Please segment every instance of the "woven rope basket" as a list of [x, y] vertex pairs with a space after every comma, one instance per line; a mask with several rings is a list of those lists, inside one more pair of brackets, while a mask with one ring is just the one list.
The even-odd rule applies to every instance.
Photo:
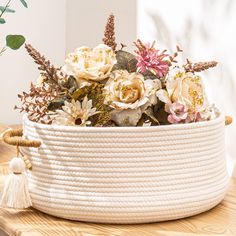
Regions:
[[38, 124], [30, 121], [25, 116], [23, 120], [24, 128], [24, 137], [28, 139], [40, 140], [42, 144], [40, 148], [23, 148], [24, 154], [28, 155], [33, 167], [28, 173], [30, 192], [34, 208], [52, 215], [73, 220], [108, 223], [142, 223], [169, 220], [191, 216], [205, 211], [213, 207], [223, 200], [228, 184], [228, 177], [225, 160], [224, 128], [224, 117], [222, 116], [212, 121], [164, 126], [142, 127], [70, 127]]

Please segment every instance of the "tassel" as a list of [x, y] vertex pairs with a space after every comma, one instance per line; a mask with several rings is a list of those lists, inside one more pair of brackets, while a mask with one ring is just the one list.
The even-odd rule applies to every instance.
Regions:
[[27, 177], [25, 175], [25, 167], [26, 167], [24, 162], [22, 159], [18, 157], [14, 157], [10, 162], [9, 167], [11, 172], [7, 177], [4, 185], [2, 197], [1, 202], [1, 206], [6, 207], [18, 209], [28, 208], [28, 207], [32, 206], [32, 204], [29, 192], [28, 185]]

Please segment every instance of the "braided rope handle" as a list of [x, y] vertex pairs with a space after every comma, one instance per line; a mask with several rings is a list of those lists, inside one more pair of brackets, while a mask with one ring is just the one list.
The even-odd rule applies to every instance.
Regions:
[[233, 122], [233, 118], [230, 116], [225, 116], [225, 124], [226, 126], [231, 124]]
[[36, 148], [41, 146], [41, 142], [36, 140], [27, 140], [22, 138], [23, 134], [23, 129], [11, 129], [13, 130], [8, 130], [3, 134], [2, 138], [4, 142], [10, 145], [28, 147], [36, 147]]

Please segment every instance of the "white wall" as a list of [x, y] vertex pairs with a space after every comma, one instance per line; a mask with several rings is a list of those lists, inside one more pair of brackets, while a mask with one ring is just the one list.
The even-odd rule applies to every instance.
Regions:
[[[28, 9], [24, 8], [20, 3], [20, 1], [12, 0], [12, 8], [16, 10], [16, 13], [6, 15], [6, 19], [7, 23], [4, 25], [0, 25], [1, 31], [0, 40], [0, 46], [4, 46], [5, 34], [22, 34], [27, 38], [27, 42], [31, 43], [36, 48], [47, 56], [51, 61], [57, 65], [61, 65], [63, 63], [65, 54], [65, 18], [66, 0], [52, 0], [28, 1]], [[16, 123], [20, 123], [21, 116], [18, 112], [13, 110], [14, 105], [18, 103], [17, 94], [23, 91], [27, 91], [29, 87], [30, 81], [35, 81], [39, 74], [36, 66], [23, 47], [20, 50], [16, 51], [7, 50], [1, 58], [0, 56], [0, 123], [5, 123], [9, 124]]]
[[137, 11], [136, 6], [136, 0], [98, 0], [67, 0], [67, 31], [66, 36], [67, 48], [67, 52], [73, 51], [77, 47], [84, 45], [88, 46], [93, 47], [102, 42], [103, 34], [106, 20], [110, 13], [114, 14], [116, 18], [115, 22], [116, 38], [119, 47], [120, 43], [124, 43], [131, 48], [131, 46], [136, 37], [136, 27], [137, 29], [136, 14]]
[[[191, 59], [194, 61], [215, 60], [220, 63], [217, 67], [206, 72], [202, 72], [207, 92], [211, 101], [215, 103], [220, 108], [223, 113], [236, 117], [236, 79], [235, 55], [236, 49], [235, 39], [236, 33], [236, 18], [235, 14], [236, 8], [236, 1], [230, 0], [180, 0], [176, 1], [168, 0], [147, 0], [149, 1], [138, 0], [138, 36], [146, 41], [156, 40], [160, 48], [174, 49], [176, 44], [180, 45], [184, 51], [183, 56]], [[226, 127], [226, 137], [227, 149], [229, 160], [236, 159], [235, 155], [236, 151], [235, 141], [236, 137], [236, 120], [228, 127]], [[233, 168], [233, 161], [229, 161], [229, 168], [231, 172]], [[235, 168], [235, 177], [236, 175], [236, 166]]]

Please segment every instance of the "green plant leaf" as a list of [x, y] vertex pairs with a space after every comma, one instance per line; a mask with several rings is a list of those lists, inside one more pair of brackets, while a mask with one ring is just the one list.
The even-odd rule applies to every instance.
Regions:
[[20, 35], [7, 35], [6, 38], [6, 45], [10, 48], [14, 50], [16, 50], [20, 48], [25, 42], [25, 40], [24, 36]]
[[78, 88], [78, 84], [76, 80], [73, 76], [70, 76], [68, 80], [66, 82], [62, 82], [61, 85], [69, 90], [70, 93], [73, 93]]
[[149, 79], [153, 80], [158, 78], [158, 76], [154, 75], [151, 71], [147, 70], [143, 73], [142, 73], [145, 79]]
[[12, 9], [8, 7], [7, 6], [6, 10], [4, 6], [0, 6], [0, 11], [3, 12], [3, 11], [11, 13], [15, 13], [15, 10]]
[[25, 8], [28, 8], [27, 2], [24, 0], [20, 0], [20, 1]]
[[56, 99], [52, 101], [51, 101], [48, 106], [48, 110], [53, 111], [58, 110], [56, 109], [61, 109], [62, 105], [63, 107], [65, 103], [65, 99]]
[[130, 73], [135, 72], [137, 68], [136, 69], [137, 60], [134, 55], [128, 52], [122, 50], [118, 50], [116, 54], [117, 64], [114, 65], [112, 71], [120, 69], [125, 70], [126, 70]]
[[2, 24], [6, 23], [4, 19], [2, 18], [0, 18], [0, 24]]

